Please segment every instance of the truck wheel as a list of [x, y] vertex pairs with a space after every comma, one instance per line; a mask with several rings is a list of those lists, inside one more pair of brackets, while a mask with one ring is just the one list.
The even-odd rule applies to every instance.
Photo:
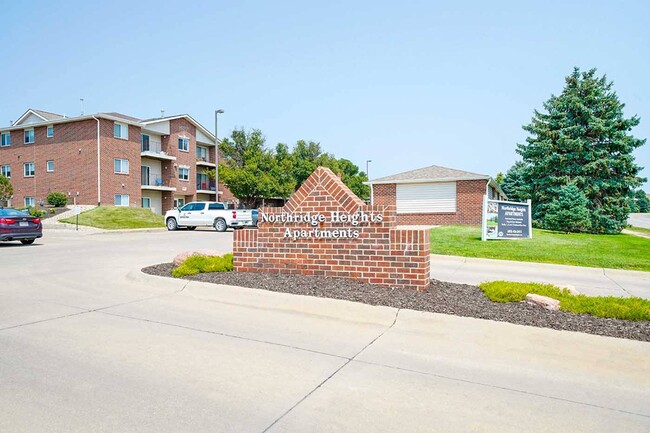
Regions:
[[215, 220], [214, 225], [215, 230], [219, 232], [224, 232], [227, 230], [227, 226], [226, 222], [223, 218], [219, 218]]
[[167, 228], [170, 232], [171, 231], [177, 230], [178, 226], [177, 221], [176, 222], [175, 218], [169, 218], [166, 223]]

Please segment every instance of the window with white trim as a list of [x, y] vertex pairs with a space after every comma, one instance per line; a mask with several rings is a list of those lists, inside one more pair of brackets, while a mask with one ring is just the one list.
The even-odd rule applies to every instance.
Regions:
[[126, 140], [128, 140], [128, 125], [116, 122], [114, 122], [114, 137]]
[[46, 137], [49, 138], [53, 138], [54, 136], [54, 127], [53, 125], [49, 125], [47, 126], [47, 130]]
[[35, 206], [35, 198], [33, 197], [25, 197], [24, 200], [24, 205], [27, 207], [31, 207]]
[[114, 158], [114, 172], [118, 174], [128, 174], [129, 172], [129, 161], [125, 159], [120, 159], [116, 158], [115, 160]]
[[34, 177], [35, 173], [35, 166], [33, 162], [27, 162], [29, 163], [24, 163], [24, 177]]
[[184, 152], [189, 152], [189, 138], [185, 137], [179, 137], [178, 140], [178, 146], [179, 150], [186, 151]]
[[11, 166], [9, 165], [2, 165], [0, 168], [0, 174], [5, 177], [9, 179], [11, 178]]
[[151, 199], [147, 197], [142, 197], [142, 208], [150, 209], [151, 207]]
[[28, 129], [25, 129], [24, 132], [24, 144], [33, 144], [35, 140], [34, 135], [34, 129], [32, 128]]
[[0, 145], [0, 147], [5, 147], [10, 146], [11, 142], [11, 136], [10, 132], [4, 132], [0, 134], [1, 138]]
[[115, 194], [115, 206], [129, 206], [129, 195], [127, 194]]
[[189, 174], [190, 170], [189, 167], [179, 167], [179, 179], [182, 180], [189, 181]]
[[49, 172], [54, 172], [54, 161], [52, 160], [48, 160], [46, 166], [46, 171]]

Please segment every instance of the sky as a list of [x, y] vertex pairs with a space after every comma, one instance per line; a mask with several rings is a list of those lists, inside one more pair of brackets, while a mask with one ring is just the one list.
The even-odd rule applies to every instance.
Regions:
[[[7, 126], [29, 107], [71, 116], [80, 115], [80, 98], [84, 98], [85, 114], [114, 111], [141, 118], [186, 113], [213, 131], [215, 109], [225, 110], [219, 117], [218, 135], [221, 139], [235, 128], [262, 129], [270, 148], [281, 142], [293, 146], [298, 139], [312, 140], [337, 157], [349, 159], [365, 171], [367, 159], [370, 179], [433, 165], [492, 175], [507, 171], [518, 158], [515, 148], [528, 136], [522, 128], [549, 97], [562, 91], [564, 79], [576, 66], [584, 70], [595, 68], [613, 82], [626, 116], [638, 115], [642, 121], [631, 133], [640, 139], [650, 136], [650, 3], [646, 1], [448, 1], [279, 1], [109, 2], [13, 2], [1, 0], [0, 54], [3, 60], [0, 70], [0, 125]], [[646, 168], [640, 174], [650, 179], [650, 142], [635, 152], [637, 164]]]

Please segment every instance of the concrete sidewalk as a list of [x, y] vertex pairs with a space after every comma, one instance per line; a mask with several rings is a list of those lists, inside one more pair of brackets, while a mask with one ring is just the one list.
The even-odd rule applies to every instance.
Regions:
[[570, 285], [574, 287], [583, 294], [595, 296], [615, 296], [626, 297], [633, 296], [650, 299], [650, 272], [631, 271], [599, 268], [591, 268], [551, 264], [534, 263], [440, 255], [431, 255], [431, 277], [438, 280], [467, 284], [478, 284], [482, 282], [498, 280], [547, 283], [563, 286]]

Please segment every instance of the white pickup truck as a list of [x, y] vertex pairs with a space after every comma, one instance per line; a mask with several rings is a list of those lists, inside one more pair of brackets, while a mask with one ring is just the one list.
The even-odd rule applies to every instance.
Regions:
[[213, 226], [217, 231], [222, 232], [226, 231], [230, 227], [236, 229], [254, 225], [252, 214], [252, 210], [232, 209], [227, 209], [223, 203], [217, 202], [191, 202], [178, 209], [173, 209], [166, 212], [165, 217], [165, 222], [167, 229], [171, 231], [180, 228], [186, 228], [193, 231], [197, 226]]

